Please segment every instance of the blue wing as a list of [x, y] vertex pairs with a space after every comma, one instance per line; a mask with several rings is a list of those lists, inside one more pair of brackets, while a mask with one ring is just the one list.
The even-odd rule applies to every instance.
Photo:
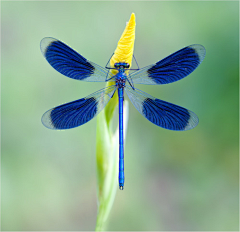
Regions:
[[111, 98], [116, 90], [116, 86], [113, 85], [98, 91], [84, 98], [68, 103], [61, 105], [51, 109], [44, 113], [42, 117], [42, 121], [43, 125], [50, 129], [56, 129], [60, 130], [65, 129], [69, 129], [80, 126], [89, 121], [94, 117], [104, 108]]
[[151, 122], [158, 126], [171, 130], [175, 130], [180, 131], [189, 130], [197, 126], [199, 120], [198, 119], [197, 115], [190, 111], [182, 107], [161, 100], [153, 97], [146, 93], [142, 91], [135, 88], [134, 90], [130, 87], [126, 85], [125, 89], [129, 98], [138, 111], [146, 118]]
[[195, 70], [198, 66], [203, 60], [205, 56], [206, 52], [205, 48], [202, 45], [197, 44], [191, 45], [182, 49], [159, 61], [156, 64], [150, 65], [130, 74], [128, 78], [135, 84], [150, 84], [148, 85], [166, 84], [171, 83], [179, 80], [185, 77]]
[[99, 82], [105, 82], [107, 78], [111, 78], [112, 74], [108, 72], [109, 70], [102, 67], [86, 59], [78, 53], [62, 42], [53, 38], [47, 37], [42, 39], [40, 46], [42, 53], [51, 66], [59, 72], [64, 75], [71, 78], [79, 80]]

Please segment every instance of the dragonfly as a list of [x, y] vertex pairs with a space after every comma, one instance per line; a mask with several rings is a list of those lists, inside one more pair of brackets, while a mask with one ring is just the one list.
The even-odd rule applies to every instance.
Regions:
[[[204, 47], [199, 44], [195, 44], [185, 47], [157, 62], [143, 68], [131, 69], [130, 64], [123, 61], [115, 63], [113, 67], [102, 67], [88, 60], [64, 43], [56, 39], [50, 37], [46, 37], [41, 40], [40, 46], [42, 54], [53, 68], [62, 74], [70, 78], [77, 80], [91, 82], [111, 82], [109, 86], [91, 94], [88, 96], [53, 108], [45, 112], [42, 117], [42, 122], [45, 127], [55, 130], [62, 130], [74, 128], [83, 125], [95, 117], [107, 104], [117, 90], [118, 96], [119, 120], [119, 173], [118, 175], [119, 189], [123, 191], [125, 178], [124, 173], [124, 146], [123, 123], [123, 113], [124, 91], [126, 92], [130, 100], [138, 111], [147, 119], [154, 124], [160, 127], [171, 130], [180, 131], [184, 131], [189, 130], [197, 126], [199, 120], [196, 114], [189, 110], [180, 106], [158, 99], [136, 88], [134, 84], [160, 85], [174, 82], [184, 78], [194, 71], [204, 59], [206, 51]], [[115, 68], [117, 74], [108, 71]], [[128, 73], [129, 69], [132, 73]]]

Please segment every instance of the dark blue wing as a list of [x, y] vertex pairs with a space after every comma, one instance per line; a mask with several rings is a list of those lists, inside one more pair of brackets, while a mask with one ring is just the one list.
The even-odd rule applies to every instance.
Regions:
[[130, 86], [126, 86], [125, 89], [129, 98], [138, 111], [146, 118], [151, 122], [158, 126], [171, 130], [175, 130], [180, 131], [189, 130], [197, 126], [199, 120], [198, 119], [197, 115], [190, 111], [184, 108], [153, 97], [146, 93], [140, 90], [136, 89], [133, 90]]
[[68, 103], [61, 105], [51, 109], [44, 113], [42, 117], [42, 121], [43, 125], [50, 129], [56, 129], [60, 130], [64, 129], [68, 129], [80, 126], [89, 121], [94, 117], [104, 108], [111, 98], [116, 90], [116, 86], [113, 85], [98, 91], [84, 98]]
[[180, 50], [161, 60], [155, 64], [145, 67], [129, 75], [129, 79], [135, 84], [150, 84], [148, 85], [166, 84], [171, 83], [179, 80], [185, 77], [195, 70], [198, 66], [203, 60], [205, 56], [206, 52], [205, 48], [202, 45], [197, 44], [191, 45]]
[[59, 72], [64, 75], [71, 78], [84, 81], [105, 82], [107, 78], [109, 78], [113, 75], [110, 73], [108, 73], [108, 69], [106, 69], [86, 59], [78, 53], [62, 42], [53, 38], [47, 37], [41, 40], [40, 46], [42, 53], [51, 66]]

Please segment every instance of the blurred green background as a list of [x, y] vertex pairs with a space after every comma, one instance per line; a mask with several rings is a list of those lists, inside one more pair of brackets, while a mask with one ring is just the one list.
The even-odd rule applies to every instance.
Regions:
[[41, 231], [64, 230], [94, 230], [97, 211], [96, 190], [96, 172], [95, 155], [96, 119], [78, 128], [65, 131], [53, 131], [46, 128], [41, 124], [41, 116], [47, 110], [57, 105], [84, 97], [99, 89], [104, 87], [104, 83], [90, 83], [73, 80], [63, 76], [53, 69], [42, 56], [39, 45], [42, 38], [49, 36], [62, 40], [88, 59], [102, 66], [106, 64], [116, 47], [118, 41], [132, 12], [136, 13], [136, 37], [134, 53], [140, 67], [151, 64], [188, 45], [198, 43], [204, 45], [207, 51], [205, 60], [190, 76], [178, 82], [160, 86], [150, 86], [140, 85], [136, 87], [156, 97], [185, 107], [193, 111], [199, 116], [200, 122], [195, 129], [184, 132], [177, 132], [165, 130], [150, 123], [130, 104], [129, 124], [125, 149], [125, 168], [126, 182], [124, 191], [118, 191], [108, 222], [108, 230], [220, 230], [238, 230], [239, 206], [238, 190], [239, 104], [239, 2], [233, 2], [63, 2], [23, 2], [1, 2], [1, 12], [2, 68], [1, 72], [2, 108], [2, 148], [1, 157], [2, 171], [1, 216], [2, 230], [37, 230]]

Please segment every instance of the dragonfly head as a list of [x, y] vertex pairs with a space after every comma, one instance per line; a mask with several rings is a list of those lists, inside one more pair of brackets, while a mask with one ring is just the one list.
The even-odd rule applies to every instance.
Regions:
[[121, 69], [119, 68], [127, 69], [131, 66], [127, 63], [121, 62], [118, 63], [115, 63], [114, 66], [116, 69]]

